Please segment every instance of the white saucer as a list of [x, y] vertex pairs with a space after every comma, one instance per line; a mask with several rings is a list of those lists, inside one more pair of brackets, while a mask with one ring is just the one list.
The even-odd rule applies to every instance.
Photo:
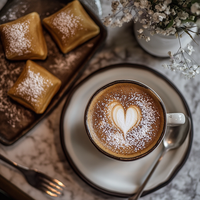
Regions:
[[[153, 163], [156, 157], [159, 153], [161, 149], [161, 145], [149, 155], [139, 160], [126, 162], [114, 160], [105, 156], [96, 149], [90, 141], [85, 130], [84, 123], [84, 114], [85, 108], [90, 98], [95, 91], [104, 85], [115, 80], [130, 79], [137, 80], [151, 87], [163, 100], [166, 106], [168, 112], [181, 112], [190, 117], [191, 119], [191, 114], [187, 105], [183, 97], [173, 84], [162, 75], [159, 73], [147, 67], [134, 64], [121, 64], [117, 65], [113, 65], [97, 71], [78, 84], [71, 92], [63, 109], [61, 120], [61, 141], [63, 149], [67, 159], [74, 170], [83, 180], [93, 187], [105, 193], [121, 197], [127, 197], [133, 194], [141, 183], [141, 181]], [[169, 183], [174, 177], [184, 164], [188, 157], [190, 151], [193, 135], [192, 128], [183, 145], [178, 149], [167, 153], [153, 175], [146, 187], [144, 195], [152, 192]]]

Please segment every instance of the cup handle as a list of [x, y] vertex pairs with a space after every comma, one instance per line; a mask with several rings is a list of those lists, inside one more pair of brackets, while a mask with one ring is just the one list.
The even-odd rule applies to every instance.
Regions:
[[185, 123], [185, 115], [182, 113], [167, 113], [167, 125], [170, 126], [176, 126], [181, 125]]

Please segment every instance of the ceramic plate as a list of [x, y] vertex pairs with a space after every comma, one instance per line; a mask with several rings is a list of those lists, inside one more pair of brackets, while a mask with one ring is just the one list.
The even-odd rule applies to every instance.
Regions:
[[[144, 83], [151, 87], [163, 100], [166, 106], [168, 112], [181, 112], [188, 116], [192, 120], [190, 111], [184, 98], [175, 86], [164, 76], [150, 68], [135, 64], [119, 64], [100, 69], [92, 74], [76, 86], [71, 92], [63, 109], [61, 120], [61, 141], [63, 149], [67, 159], [74, 170], [81, 178], [91, 186], [105, 193], [119, 197], [127, 197], [135, 193], [148, 170], [152, 165], [154, 161], [161, 149], [161, 145], [149, 155], [139, 160], [126, 162], [114, 160], [105, 156], [96, 149], [90, 141], [85, 130], [84, 123], [84, 114], [85, 108], [90, 98], [95, 91], [104, 85], [115, 80], [126, 79], [133, 79]], [[148, 194], [168, 184], [174, 177], [184, 164], [188, 157], [191, 147], [193, 135], [193, 129], [192, 127], [183, 145], [178, 149], [167, 153], [151, 178], [145, 189], [144, 195]]]

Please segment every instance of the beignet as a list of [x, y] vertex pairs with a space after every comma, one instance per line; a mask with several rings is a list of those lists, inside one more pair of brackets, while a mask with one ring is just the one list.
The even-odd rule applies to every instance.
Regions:
[[48, 17], [43, 19], [43, 25], [45, 26], [52, 36], [57, 43], [63, 53], [66, 53], [70, 51], [80, 45], [86, 41], [99, 34], [100, 30], [99, 28], [90, 17], [86, 12], [82, 6], [79, 1], [75, 0], [74, 1], [70, 3], [59, 11]]
[[0, 26], [0, 34], [5, 53], [7, 59], [12, 60], [23, 60], [32, 59], [44, 60], [47, 56], [47, 48], [42, 29], [41, 21], [38, 13], [34, 12], [15, 20], [1, 25]]
[[8, 92], [8, 94], [11, 98], [15, 100], [21, 104], [39, 114], [43, 113], [47, 107], [53, 97], [57, 92], [59, 89], [61, 85], [61, 81], [45, 69], [34, 62], [29, 60], [26, 63], [26, 65], [21, 74], [13, 86]]

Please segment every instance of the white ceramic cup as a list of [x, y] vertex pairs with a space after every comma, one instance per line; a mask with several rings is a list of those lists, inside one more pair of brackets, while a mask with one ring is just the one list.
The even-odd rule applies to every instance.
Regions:
[[[152, 152], [160, 143], [164, 137], [167, 129], [167, 126], [177, 126], [181, 125], [185, 123], [185, 115], [182, 113], [167, 113], [166, 108], [162, 100], [158, 94], [152, 89], [148, 86], [138, 81], [132, 80], [119, 80], [115, 81], [105, 85], [96, 91], [92, 96], [89, 101], [85, 110], [84, 120], [85, 124], [86, 131], [91, 141], [98, 150], [109, 157], [119, 160], [124, 161], [129, 161], [136, 160], [145, 156]], [[98, 93], [104, 90], [109, 87], [120, 83], [130, 83], [138, 85], [146, 89], [150, 90], [160, 103], [160, 104], [162, 108], [164, 119], [164, 124], [162, 132], [159, 137], [159, 138], [154, 146], [149, 150], [137, 156], [131, 157], [129, 157], [117, 156], [110, 153], [101, 147], [100, 147], [99, 143], [96, 142], [92, 135], [87, 121], [89, 113], [89, 108], [91, 104], [95, 98]]]

